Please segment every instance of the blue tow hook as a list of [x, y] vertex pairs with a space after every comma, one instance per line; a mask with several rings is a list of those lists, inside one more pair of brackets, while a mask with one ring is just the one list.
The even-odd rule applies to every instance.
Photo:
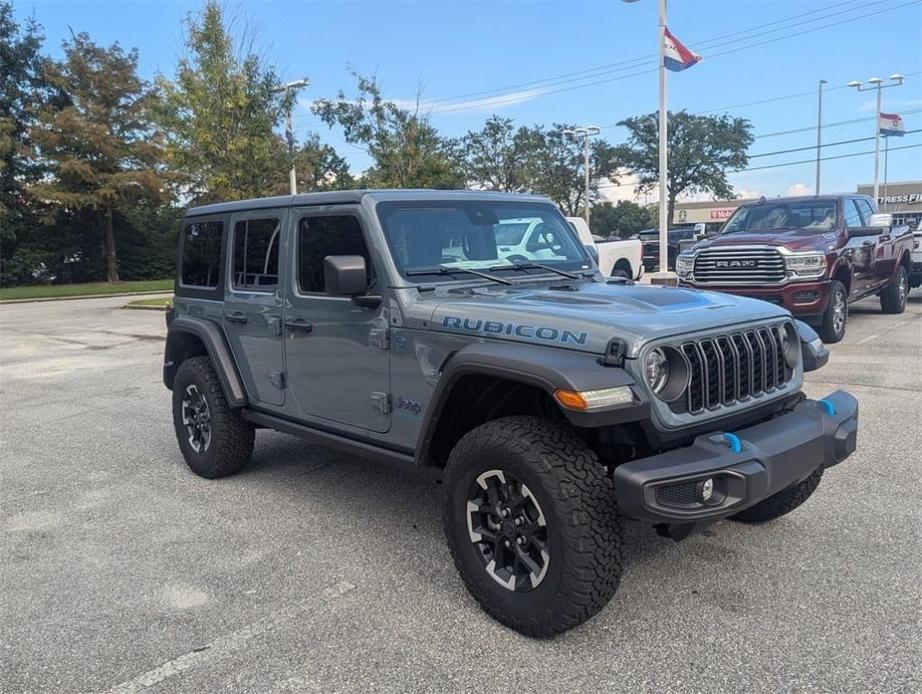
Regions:
[[736, 435], [731, 433], [724, 433], [723, 437], [726, 442], [731, 450], [735, 453], [740, 453], [742, 450], [742, 442], [740, 438]]
[[834, 405], [829, 401], [821, 398], [818, 402], [827, 415], [832, 416], [836, 416], [836, 409]]

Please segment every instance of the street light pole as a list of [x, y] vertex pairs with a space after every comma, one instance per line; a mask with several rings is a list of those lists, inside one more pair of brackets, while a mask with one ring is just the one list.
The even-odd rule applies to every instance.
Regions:
[[818, 83], [817, 125], [816, 165], [815, 195], [819, 195], [821, 191], [821, 150], [822, 142], [821, 138], [822, 130], [822, 108], [823, 86], [828, 82], [824, 79], [820, 79]]
[[589, 227], [590, 217], [590, 137], [599, 134], [601, 129], [597, 126], [581, 126], [571, 129], [566, 129], [561, 132], [565, 135], [568, 135], [577, 139], [582, 138], [584, 150], [584, 178], [585, 182], [584, 197], [584, 217], [587, 227]]
[[[295, 142], [293, 130], [292, 115], [292, 107], [290, 103], [287, 108], [286, 121], [286, 137], [289, 148], [289, 153], [291, 160], [291, 168], [289, 173], [290, 195], [296, 195], [297, 191], [296, 168], [294, 164], [294, 144]], [[308, 86], [310, 82], [308, 78], [303, 78], [279, 86], [273, 89], [273, 93], [285, 93], [286, 97], [290, 91], [294, 91]]]
[[849, 82], [848, 86], [856, 88], [859, 92], [864, 91], [876, 90], [875, 144], [874, 182], [873, 195], [876, 203], [879, 199], [880, 137], [880, 116], [882, 104], [882, 89], [899, 86], [903, 83], [904, 77], [898, 73], [890, 76], [891, 84], [884, 85], [884, 80], [878, 77], [873, 77], [868, 80], [868, 85], [866, 88], [863, 83], [856, 81]]

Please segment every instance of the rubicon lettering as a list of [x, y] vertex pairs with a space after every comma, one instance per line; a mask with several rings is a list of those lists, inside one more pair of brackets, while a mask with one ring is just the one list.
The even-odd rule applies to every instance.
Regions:
[[445, 316], [442, 321], [442, 327], [449, 330], [486, 335], [502, 335], [517, 336], [536, 340], [566, 344], [585, 345], [590, 337], [588, 332], [578, 332], [546, 326], [540, 326], [449, 316]]

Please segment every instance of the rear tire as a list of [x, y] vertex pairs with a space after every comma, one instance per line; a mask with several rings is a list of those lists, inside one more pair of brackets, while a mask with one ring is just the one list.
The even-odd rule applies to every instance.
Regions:
[[467, 433], [453, 449], [445, 471], [444, 529], [453, 560], [469, 591], [485, 611], [502, 624], [530, 637], [550, 637], [579, 625], [601, 610], [616, 592], [622, 570], [622, 532], [612, 480], [591, 449], [581, 439], [554, 423], [535, 417], [509, 417], [489, 422]]
[[880, 293], [880, 300], [881, 310], [887, 314], [899, 314], [904, 312], [908, 293], [908, 275], [904, 266], [898, 266], [896, 275], [887, 287]]
[[846, 332], [848, 317], [848, 293], [843, 283], [835, 279], [831, 284], [827, 307], [822, 317], [822, 321], [819, 327], [818, 332], [823, 341], [828, 344], [836, 343], [842, 340]]
[[732, 520], [747, 523], [762, 523], [770, 521], [789, 513], [805, 502], [815, 491], [822, 477], [824, 468], [820, 467], [804, 480], [796, 485], [780, 492], [741, 512], [731, 517]]
[[623, 278], [627, 280], [633, 279], [631, 275], [630, 268], [625, 269], [623, 266], [614, 267], [611, 273], [611, 277], [616, 278]]
[[240, 410], [229, 407], [222, 387], [209, 357], [200, 356], [183, 361], [177, 372], [173, 385], [173, 412], [174, 426], [180, 449], [189, 468], [198, 475], [205, 478], [216, 478], [231, 475], [242, 469], [251, 458], [255, 437], [255, 428], [252, 424], [242, 419]]

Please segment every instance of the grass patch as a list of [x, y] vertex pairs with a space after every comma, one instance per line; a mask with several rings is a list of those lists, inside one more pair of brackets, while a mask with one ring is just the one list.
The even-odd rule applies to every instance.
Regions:
[[172, 291], [175, 281], [172, 279], [131, 281], [110, 283], [105, 282], [55, 285], [42, 285], [0, 288], [0, 300], [51, 298], [58, 298], [95, 295], [103, 296], [136, 292], [159, 291]]
[[166, 299], [162, 298], [134, 300], [126, 304], [121, 308], [131, 309], [154, 310], [159, 310], [164, 311], [169, 310], [172, 306], [172, 297]]

